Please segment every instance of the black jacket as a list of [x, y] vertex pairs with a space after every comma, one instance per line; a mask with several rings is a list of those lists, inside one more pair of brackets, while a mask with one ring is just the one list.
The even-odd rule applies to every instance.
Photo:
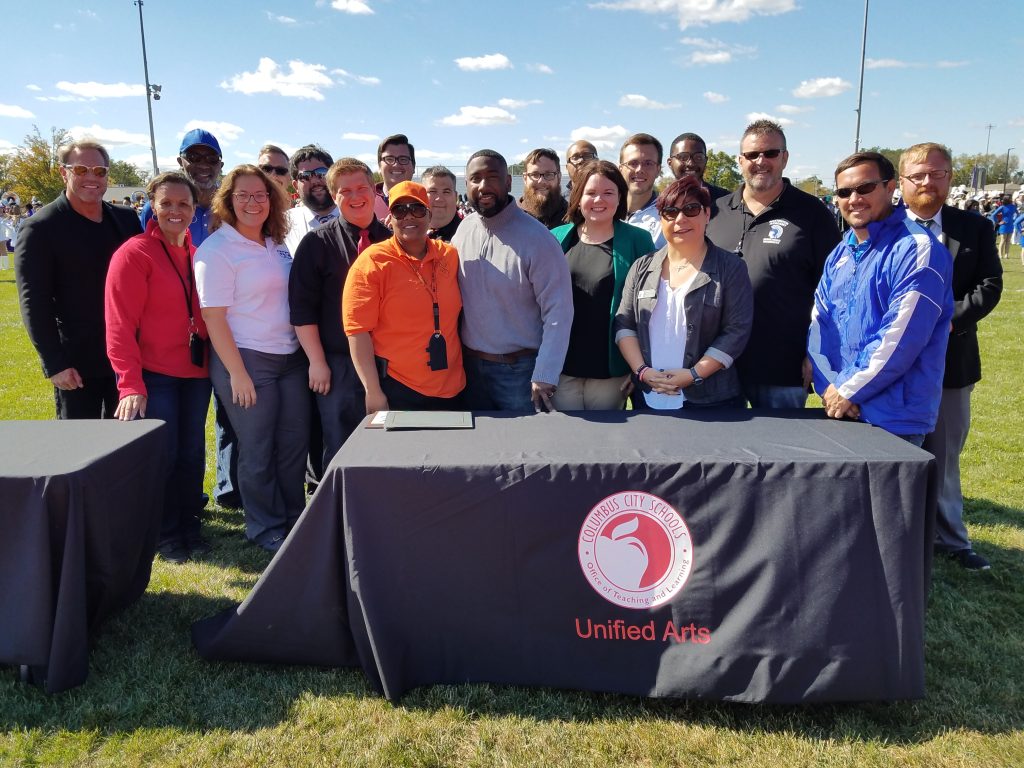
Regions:
[[952, 322], [953, 327], [947, 349], [943, 386], [947, 388], [961, 388], [977, 382], [981, 377], [980, 355], [977, 334], [977, 322], [991, 312], [1000, 300], [1002, 288], [1002, 270], [995, 242], [995, 233], [992, 223], [984, 217], [946, 205], [942, 210], [942, 225], [947, 247], [953, 257], [952, 291], [955, 304]]
[[19, 234], [15, 251], [15, 271], [22, 317], [30, 338], [40, 357], [44, 375], [50, 377], [68, 368], [75, 368], [83, 377], [114, 376], [106, 355], [104, 309], [104, 293], [107, 270], [113, 253], [120, 244], [143, 230], [135, 210], [103, 202], [103, 223], [94, 223], [74, 211], [64, 192], [57, 199], [45, 206], [25, 222]]

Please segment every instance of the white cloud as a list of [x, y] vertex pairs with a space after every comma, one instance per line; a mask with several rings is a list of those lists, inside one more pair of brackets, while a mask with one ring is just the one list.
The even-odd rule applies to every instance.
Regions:
[[758, 120], [770, 120], [784, 127], [795, 124], [793, 120], [787, 118], [774, 116], [768, 113], [760, 112], [753, 112], [746, 115], [746, 119], [748, 123], [751, 123]]
[[88, 137], [94, 138], [105, 145], [115, 146], [136, 145], [149, 146], [149, 135], [142, 133], [132, 133], [119, 129], [109, 129], [95, 124], [88, 127], [76, 126], [69, 129], [69, 133], [77, 139]]
[[816, 98], [836, 96], [851, 88], [851, 83], [838, 77], [823, 77], [803, 81], [791, 92], [796, 98]]
[[479, 126], [516, 123], [517, 119], [515, 115], [500, 107], [490, 106], [479, 107], [475, 106], [464, 106], [459, 108], [459, 113], [447, 116], [438, 121], [440, 125], [451, 126], [468, 126], [472, 125]]
[[29, 84], [25, 86], [29, 90], [34, 92], [38, 92], [43, 91], [41, 87], [35, 84]]
[[77, 11], [78, 15], [88, 18], [98, 18], [98, 14], [92, 10], [84, 9], [80, 9]]
[[724, 103], [729, 100], [729, 97], [719, 93], [711, 91], [707, 91], [702, 95], [709, 103], [718, 104]]
[[333, 0], [331, 7], [336, 10], [355, 15], [365, 15], [375, 13], [364, 0]]
[[889, 58], [881, 59], [866, 58], [865, 63], [865, 69], [903, 68], [906, 68], [913, 65], [901, 60]]
[[661, 110], [678, 108], [681, 104], [668, 104], [656, 101], [642, 95], [636, 94], [625, 94], [619, 99], [618, 106], [646, 109]]
[[0, 138], [0, 154], [10, 154], [17, 150], [17, 146], [6, 140]]
[[691, 63], [697, 65], [722, 64], [732, 62], [732, 54], [727, 51], [716, 51], [712, 52], [696, 51], [691, 54], [690, 59]]
[[792, 11], [797, 9], [796, 0], [609, 0], [609, 1], [590, 3], [588, 7], [603, 9], [657, 14], [672, 13], [676, 15], [680, 30], [725, 22], [743, 22], [757, 15], [776, 15]]
[[934, 65], [938, 68], [956, 68], [966, 66], [971, 62], [965, 61], [960, 61], [940, 60]]
[[60, 103], [65, 102], [81, 102], [89, 100], [81, 97], [66, 95], [62, 95], [49, 97], [45, 96], [39, 96], [35, 97], [36, 100], [44, 102], [56, 102]]
[[190, 120], [182, 129], [178, 134], [179, 138], [183, 137], [187, 132], [197, 128], [205, 129], [214, 135], [220, 143], [236, 141], [244, 132], [244, 128], [231, 123], [225, 122], [198, 120]]
[[570, 138], [572, 142], [583, 140], [589, 141], [599, 149], [610, 149], [619, 145], [630, 133], [626, 128], [620, 125], [601, 127], [582, 126], [571, 131]]
[[0, 117], [15, 118], [23, 118], [30, 119], [35, 117], [35, 114], [19, 106], [14, 105], [0, 104]]
[[294, 25], [298, 24], [297, 19], [287, 16], [275, 14], [269, 11], [264, 11], [265, 14], [268, 20], [285, 25]]
[[1024, 116], [1019, 118], [1014, 118], [1007, 121], [1007, 125], [1015, 127], [1024, 126]]
[[511, 63], [506, 55], [499, 53], [495, 53], [476, 57], [461, 57], [454, 60], [459, 69], [467, 71], [498, 70], [511, 68]]
[[[121, 158], [126, 162], [130, 163], [141, 169], [149, 171], [152, 167], [152, 153], [147, 152], [128, 155]], [[158, 167], [163, 171], [170, 170], [180, 170], [176, 155], [162, 156], [158, 155], [157, 160]]]
[[381, 82], [380, 78], [373, 76], [364, 76], [351, 73], [343, 69], [337, 68], [331, 70], [331, 74], [338, 76], [344, 81], [352, 80], [364, 85], [379, 85]]
[[719, 39], [713, 38], [685, 37], [679, 41], [684, 45], [698, 49], [689, 53], [688, 60], [690, 65], [700, 66], [729, 63], [738, 58], [751, 58], [756, 52], [756, 47], [727, 43]]
[[145, 96], [145, 88], [143, 84], [111, 83], [86, 82], [74, 83], [66, 81], [56, 82], [56, 88], [74, 96], [89, 100], [103, 98], [117, 98], [141, 96]]
[[549, 75], [554, 74], [554, 70], [548, 65], [541, 63], [534, 63], [526, 65], [528, 71]]
[[507, 98], [502, 98], [497, 101], [499, 106], [508, 109], [520, 109], [529, 106], [542, 104], [544, 101], [537, 99], [523, 100]]
[[776, 107], [776, 111], [785, 114], [798, 114], [813, 111], [815, 107], [809, 106], [800, 106], [784, 104], [781, 104]]
[[232, 76], [230, 80], [221, 82], [221, 87], [227, 90], [248, 95], [260, 93], [275, 93], [282, 96], [321, 101], [325, 98], [320, 90], [333, 86], [334, 82], [326, 73], [326, 67], [318, 64], [309, 64], [296, 59], [288, 62], [289, 71], [285, 74], [274, 60], [267, 57], [261, 57], [256, 72], [245, 72]]
[[353, 132], [344, 132], [341, 138], [347, 140], [360, 141], [379, 142], [381, 137], [374, 134]]

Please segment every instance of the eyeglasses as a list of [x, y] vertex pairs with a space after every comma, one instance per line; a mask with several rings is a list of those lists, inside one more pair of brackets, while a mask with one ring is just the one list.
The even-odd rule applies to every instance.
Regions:
[[860, 196], [864, 196], [873, 192], [879, 184], [883, 184], [886, 180], [876, 180], [863, 183], [855, 187], [837, 188], [834, 194], [841, 199], [848, 199], [855, 192]]
[[929, 179], [936, 181], [943, 179], [952, 173], [948, 170], [931, 170], [933, 171], [920, 172], [902, 176], [905, 179], [916, 185], [920, 185]]
[[84, 176], [89, 173], [99, 178], [103, 178], [108, 174], [109, 168], [105, 166], [88, 166], [77, 164], [65, 164], [63, 167], [74, 175], [79, 177]]
[[567, 162], [573, 166], [577, 166], [587, 161], [599, 159], [596, 153], [586, 152], [580, 152], [568, 158]]
[[768, 149], [770, 150], [743, 152], [739, 153], [748, 161], [753, 162], [763, 156], [766, 159], [775, 159], [785, 150], [781, 149]]
[[288, 167], [284, 166], [277, 166], [269, 164], [264, 164], [259, 166], [258, 166], [260, 170], [269, 175], [285, 176], [288, 175], [289, 171]]
[[524, 177], [536, 182], [543, 180], [549, 182], [553, 181], [558, 177], [559, 173], [550, 171], [548, 172], [536, 172], [524, 173]]
[[181, 156], [190, 164], [195, 164], [214, 165], [220, 162], [220, 157], [215, 154], [199, 153], [187, 152]]
[[270, 196], [268, 192], [263, 191], [254, 193], [238, 192], [231, 193], [236, 203], [245, 204], [252, 200], [260, 204], [268, 202]]
[[633, 160], [627, 163], [622, 163], [621, 165], [628, 168], [633, 171], [642, 170], [649, 171], [653, 170], [659, 166], [658, 162], [649, 159], [647, 160]]
[[692, 153], [688, 152], [680, 152], [670, 156], [670, 159], [674, 159], [681, 163], [689, 162], [691, 159], [698, 163], [707, 161], [707, 155], [703, 152], [696, 152]]
[[420, 203], [397, 203], [389, 208], [393, 218], [400, 221], [406, 219], [410, 214], [417, 219], [421, 219], [425, 217], [429, 211], [428, 207]]
[[671, 221], [677, 218], [678, 215], [681, 211], [685, 216], [690, 218], [698, 216], [703, 210], [702, 204], [694, 201], [686, 203], [681, 206], [667, 206], [660, 211], [661, 217], [667, 221]]
[[320, 167], [315, 169], [300, 171], [296, 175], [296, 180], [306, 182], [315, 176], [320, 179], [324, 179], [328, 173], [328, 169], [325, 167]]
[[412, 159], [408, 156], [389, 156], [385, 155], [380, 158], [386, 165], [391, 166], [397, 165], [406, 166], [412, 164]]

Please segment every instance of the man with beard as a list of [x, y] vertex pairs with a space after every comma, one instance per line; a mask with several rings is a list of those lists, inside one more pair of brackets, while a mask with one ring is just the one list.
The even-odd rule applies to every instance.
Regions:
[[[217, 139], [205, 129], [197, 128], [186, 133], [181, 143], [177, 160], [185, 176], [196, 186], [198, 193], [194, 217], [189, 229], [193, 245], [197, 247], [209, 236], [209, 225], [211, 217], [211, 205], [214, 194], [218, 188], [223, 165], [221, 148]], [[148, 201], [143, 208], [141, 217], [144, 229], [153, 215], [151, 205]]]
[[422, 182], [430, 202], [430, 221], [428, 233], [429, 238], [450, 242], [462, 221], [458, 208], [458, 198], [456, 190], [456, 178], [453, 172], [444, 166], [438, 165], [426, 169], [422, 175]]
[[753, 408], [804, 408], [811, 377], [810, 365], [806, 360], [806, 341], [814, 294], [826, 257], [840, 239], [839, 230], [831, 214], [817, 198], [794, 187], [783, 175], [788, 158], [785, 135], [777, 123], [761, 119], [748, 125], [742, 136], [738, 161], [744, 182], [734, 193], [713, 200], [711, 218], [705, 234], [717, 246], [736, 252], [746, 262], [754, 293], [754, 322], [748, 345], [736, 363], [744, 393]]
[[110, 162], [107, 150], [95, 141], [81, 140], [59, 148], [59, 170], [66, 186], [61, 195], [30, 218], [26, 218], [17, 239], [14, 262], [21, 311], [25, 326], [42, 364], [43, 373], [53, 385], [57, 419], [112, 418], [119, 399], [115, 377], [106, 352], [104, 294], [108, 266], [115, 249], [140, 231], [138, 218], [132, 210], [103, 202]]
[[451, 243], [458, 249], [464, 317], [461, 331], [467, 380], [467, 406], [475, 410], [551, 411], [551, 401], [564, 363], [573, 316], [572, 289], [568, 264], [559, 244], [544, 225], [519, 208], [511, 194], [511, 179], [505, 159], [497, 152], [487, 149], [472, 154], [466, 168], [467, 197], [477, 211], [464, 219]]
[[901, 193], [910, 217], [932, 231], [946, 246], [953, 258], [952, 290], [955, 303], [945, 361], [940, 407], [934, 431], [927, 435], [923, 447], [936, 457], [939, 480], [935, 548], [968, 570], [990, 570], [989, 561], [973, 551], [963, 519], [963, 500], [960, 478], [960, 455], [967, 440], [970, 424], [970, 398], [975, 384], [982, 377], [976, 324], [992, 311], [1001, 298], [1002, 271], [991, 222], [984, 218], [945, 204], [952, 178], [952, 157], [945, 145], [923, 142], [906, 149], [900, 157]]
[[655, 207], [657, 193], [654, 189], [657, 180], [661, 173], [663, 150], [661, 143], [653, 136], [643, 133], [639, 133], [627, 138], [620, 151], [619, 169], [628, 183], [626, 222], [647, 230], [651, 234], [656, 250], [666, 245], [666, 240], [661, 228], [661, 219]]
[[406, 135], [396, 134], [387, 137], [378, 145], [377, 155], [378, 169], [383, 180], [375, 189], [374, 213], [380, 221], [387, 222], [390, 212], [388, 201], [390, 189], [403, 181], [411, 181], [415, 171], [415, 152]]
[[564, 219], [568, 206], [567, 200], [562, 196], [559, 159], [554, 150], [542, 148], [532, 150], [525, 158], [523, 175], [524, 193], [519, 202], [521, 208], [545, 225], [549, 230], [565, 223]]
[[287, 211], [289, 230], [285, 241], [290, 253], [294, 256], [299, 243], [308, 232], [339, 217], [339, 211], [329, 191], [326, 180], [328, 170], [333, 164], [333, 159], [325, 150], [313, 143], [297, 149], [290, 160], [290, 170], [293, 183], [299, 195], [302, 204]]
[[712, 200], [728, 195], [730, 191], [706, 182], [704, 178], [707, 162], [707, 149], [704, 141], [697, 133], [682, 133], [674, 139], [671, 145], [668, 164], [675, 178], [679, 179], [684, 175], [691, 175], [698, 179], [709, 192]]

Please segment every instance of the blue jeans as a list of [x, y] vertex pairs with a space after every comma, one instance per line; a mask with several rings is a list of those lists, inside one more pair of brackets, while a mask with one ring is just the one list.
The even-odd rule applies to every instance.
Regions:
[[926, 436], [925, 434], [908, 434], [906, 435], [895, 435], [898, 437], [918, 447], [922, 447]]
[[250, 540], [261, 543], [286, 535], [305, 507], [304, 485], [310, 416], [307, 360], [301, 350], [291, 354], [273, 354], [240, 348], [239, 353], [256, 390], [256, 404], [246, 409], [233, 403], [230, 376], [215, 352], [211, 355], [210, 372], [213, 385], [224, 406], [238, 439], [238, 486], [244, 510], [246, 534]]
[[241, 507], [241, 502], [238, 488], [237, 469], [238, 460], [237, 437], [220, 398], [214, 393], [216, 469], [214, 496], [217, 502], [228, 507]]
[[349, 355], [337, 352], [326, 352], [325, 357], [331, 372], [331, 389], [326, 395], [318, 394], [315, 397], [322, 427], [323, 459], [322, 469], [325, 471], [336, 453], [365, 416], [365, 392], [359, 380]]
[[743, 393], [752, 408], [785, 409], [801, 409], [805, 407], [808, 392], [802, 386], [756, 385], [750, 385], [743, 385]]
[[534, 407], [531, 397], [531, 385], [533, 372], [536, 362], [536, 354], [522, 356], [508, 363], [493, 362], [474, 357], [464, 356], [464, 365], [467, 379], [465, 406], [471, 410], [492, 410], [534, 412]]
[[203, 486], [206, 448], [205, 429], [212, 386], [208, 378], [180, 378], [144, 370], [142, 375], [147, 391], [146, 417], [163, 420], [166, 424], [167, 471], [164, 492], [164, 507], [158, 546], [172, 548], [196, 543], [200, 537]]

